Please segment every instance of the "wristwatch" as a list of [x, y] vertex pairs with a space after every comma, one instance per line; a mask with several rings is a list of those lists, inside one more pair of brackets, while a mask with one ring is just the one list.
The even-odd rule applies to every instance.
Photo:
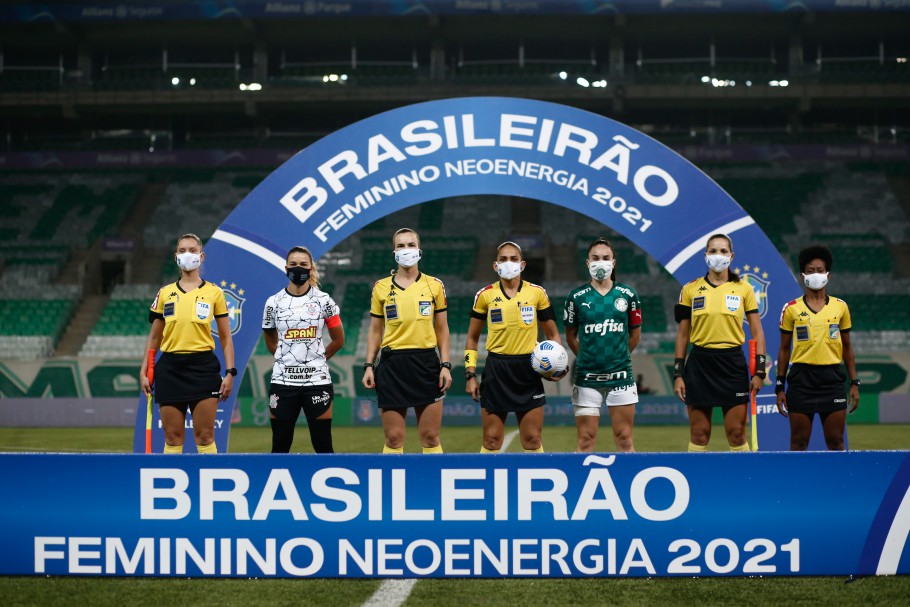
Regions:
[[857, 378], [857, 379], [850, 380], [850, 385], [853, 386], [859, 386], [861, 385], [861, 381]]
[[441, 368], [445, 368], [451, 370], [452, 368], [452, 366], [450, 362], [441, 362], [440, 365]]
[[466, 372], [465, 375], [465, 381], [476, 378], [476, 373], [474, 372]]
[[238, 373], [237, 369], [232, 367], [225, 370], [225, 373], [232, 376], [236, 377]]
[[374, 363], [372, 362], [367, 362], [363, 363], [363, 365], [364, 370], [365, 370], [369, 368], [371, 369], [374, 368]]

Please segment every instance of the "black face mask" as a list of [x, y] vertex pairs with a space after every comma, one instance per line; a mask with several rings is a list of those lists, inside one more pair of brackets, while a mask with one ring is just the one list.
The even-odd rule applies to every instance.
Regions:
[[310, 269], [301, 267], [291, 267], [287, 269], [287, 275], [291, 282], [297, 286], [301, 286], [307, 283], [310, 277]]

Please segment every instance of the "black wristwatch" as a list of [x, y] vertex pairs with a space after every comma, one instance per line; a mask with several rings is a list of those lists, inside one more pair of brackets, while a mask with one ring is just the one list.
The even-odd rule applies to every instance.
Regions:
[[854, 380], [850, 380], [850, 385], [853, 386], [860, 386], [861, 384], [860, 380], [858, 379], [852, 379]]
[[466, 372], [465, 375], [465, 381], [476, 378], [476, 373], [474, 372]]
[[374, 368], [374, 363], [372, 362], [367, 362], [363, 363], [363, 365], [364, 370], [365, 370], [369, 368], [371, 369]]
[[450, 370], [452, 369], [452, 366], [450, 362], [441, 362], [440, 365], [441, 368], [444, 368]]
[[236, 377], [238, 373], [237, 369], [232, 367], [225, 370], [225, 373], [232, 376]]

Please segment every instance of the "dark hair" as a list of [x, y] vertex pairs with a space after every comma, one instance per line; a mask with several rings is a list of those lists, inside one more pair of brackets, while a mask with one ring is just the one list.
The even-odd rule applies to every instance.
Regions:
[[603, 237], [598, 237], [590, 244], [587, 250], [586, 259], [590, 254], [592, 249], [596, 246], [600, 245], [604, 245], [608, 247], [613, 255], [614, 259], [614, 269], [613, 269], [610, 277], [612, 282], [615, 283], [617, 276], [615, 266], [615, 249], [610, 241]]
[[[708, 237], [706, 244], [706, 250], [711, 240], [718, 239], [718, 238], [726, 240], [728, 244], [731, 253], [733, 253], [733, 248], [732, 239], [728, 235], [721, 233], [715, 233]], [[740, 278], [738, 274], [733, 270], [728, 268], [728, 272], [729, 280], [733, 282], [739, 282]]]
[[797, 271], [800, 273], [804, 272], [806, 265], [814, 259], [820, 259], [824, 262], [826, 271], [831, 271], [833, 263], [833, 257], [829, 248], [822, 245], [813, 245], [800, 250], [798, 257], [798, 266]]

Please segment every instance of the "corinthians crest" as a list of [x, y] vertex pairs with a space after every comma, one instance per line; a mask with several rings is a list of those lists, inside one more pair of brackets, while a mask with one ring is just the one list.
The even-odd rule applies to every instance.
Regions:
[[[231, 334], [234, 335], [240, 330], [242, 323], [242, 306], [245, 301], [244, 295], [246, 291], [242, 288], [238, 288], [237, 284], [233, 282], [229, 283], [223, 280], [218, 283], [223, 290], [228, 311], [228, 316]], [[217, 336], [217, 326], [213, 318], [211, 328], [213, 335]]]
[[759, 266], [751, 266], [747, 264], [742, 267], [742, 269], [736, 267], [734, 271], [738, 273], [742, 279], [748, 283], [753, 289], [758, 307], [759, 318], [764, 318], [768, 310], [768, 303], [767, 299], [768, 289], [771, 283], [767, 272], [763, 272]]

